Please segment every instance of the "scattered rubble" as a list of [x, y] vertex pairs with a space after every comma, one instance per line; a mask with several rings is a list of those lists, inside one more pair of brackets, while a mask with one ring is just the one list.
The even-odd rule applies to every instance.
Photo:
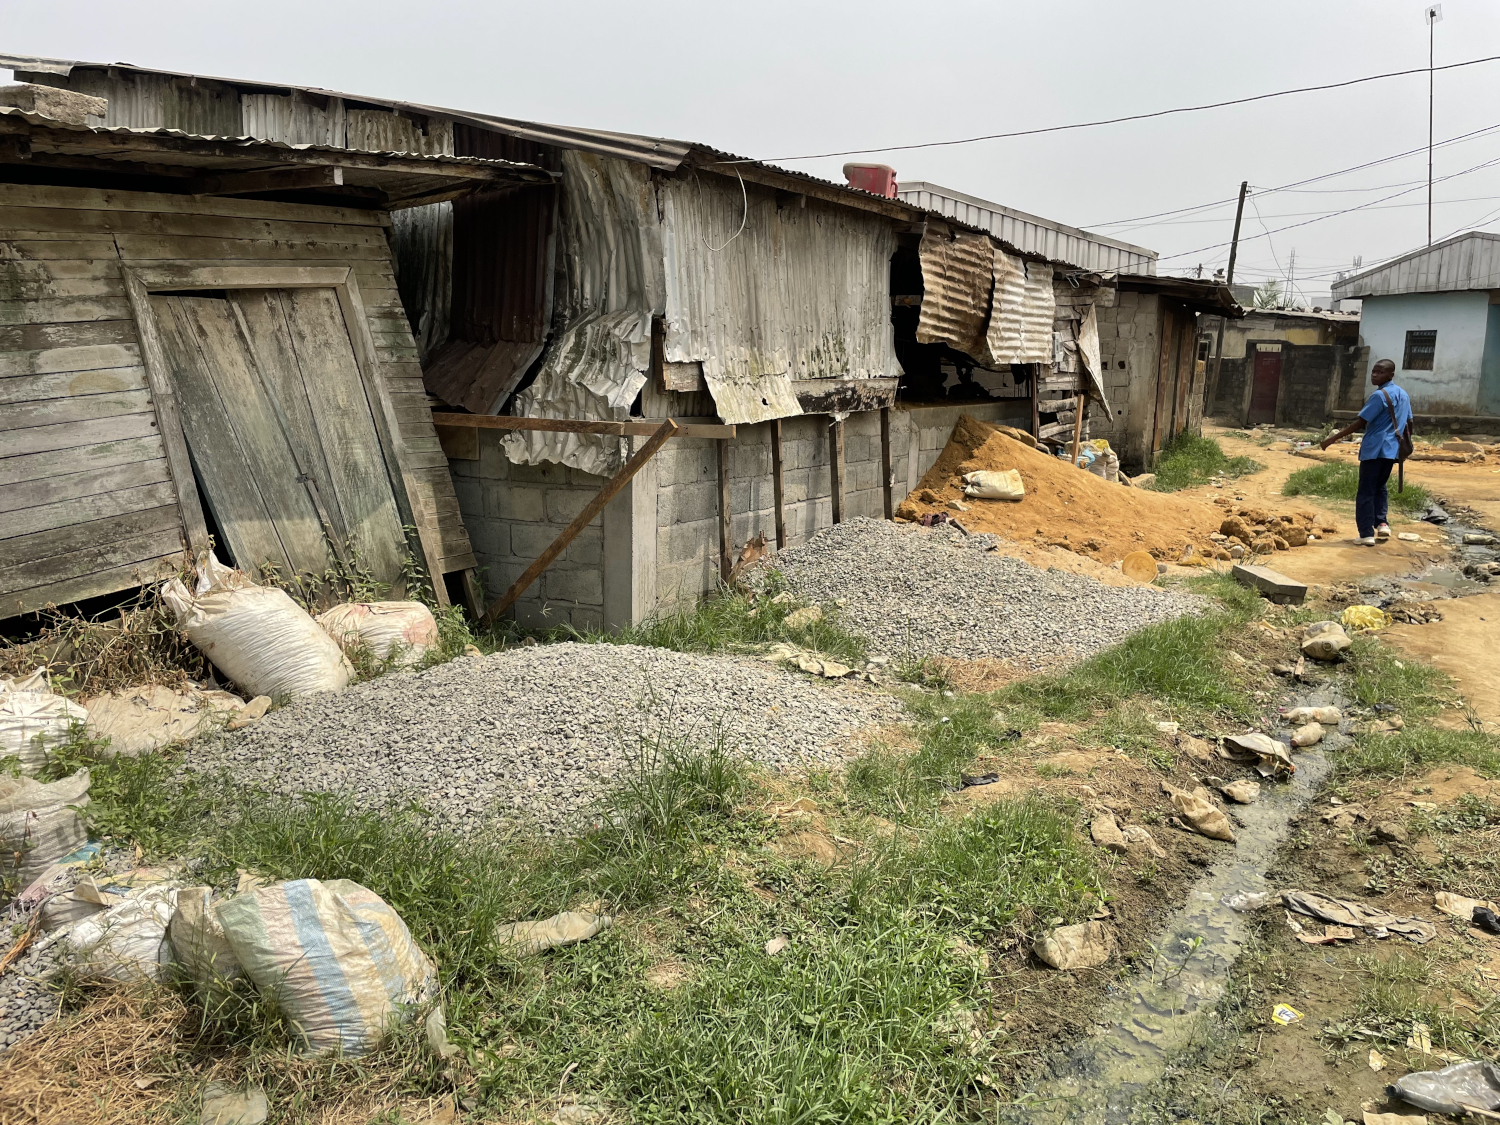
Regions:
[[1064, 970], [1096, 967], [1108, 961], [1112, 951], [1112, 939], [1106, 926], [1101, 921], [1090, 921], [1079, 924], [1054, 928], [1034, 945], [1034, 952], [1040, 960], [1054, 968]]

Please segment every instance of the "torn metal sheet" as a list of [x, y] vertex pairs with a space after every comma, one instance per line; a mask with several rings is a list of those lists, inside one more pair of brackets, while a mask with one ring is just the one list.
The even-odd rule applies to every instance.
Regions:
[[1023, 314], [1025, 299], [1026, 265], [1023, 260], [996, 248], [993, 257], [993, 287], [991, 308], [986, 338], [989, 366], [997, 366], [1026, 362], [1021, 357], [1023, 350]]
[[666, 286], [665, 359], [670, 363], [701, 363], [703, 376], [724, 423], [751, 423], [800, 414], [794, 380], [886, 378], [899, 375], [890, 316], [889, 263], [897, 239], [887, 219], [806, 199], [790, 202], [769, 189], [719, 174], [685, 171], [661, 182], [662, 243]]
[[1105, 394], [1102, 378], [1099, 335], [1096, 310], [1094, 304], [1086, 306], [1078, 330], [1078, 355], [1088, 376], [1094, 397], [1102, 406], [1108, 420], [1113, 421], [1113, 414]]
[[[453, 247], [452, 203], [446, 201], [392, 212], [390, 239], [399, 292], [410, 321], [421, 361], [425, 363], [434, 350], [448, 340], [452, 281]], [[445, 401], [459, 401], [445, 396]]]
[[1021, 316], [1021, 338], [1020, 355], [1011, 362], [1049, 364], [1053, 362], [1053, 324], [1056, 303], [1053, 288], [1053, 266], [1035, 261], [1027, 261]]
[[[565, 194], [558, 251], [566, 281], [559, 299], [566, 325], [549, 348], [535, 381], [516, 397], [516, 416], [624, 421], [647, 379], [650, 366], [652, 316], [661, 313], [665, 302], [660, 228], [650, 170], [642, 165], [572, 150], [563, 154]], [[623, 462], [621, 439], [602, 435], [515, 431], [501, 439], [508, 460], [521, 465], [555, 461], [593, 474], [612, 474]]]
[[991, 316], [992, 292], [995, 287], [995, 248], [987, 234], [950, 233], [945, 224], [929, 223], [920, 243], [919, 253], [924, 289], [916, 335], [917, 342], [925, 344], [945, 343], [983, 363], [989, 358], [985, 328]]

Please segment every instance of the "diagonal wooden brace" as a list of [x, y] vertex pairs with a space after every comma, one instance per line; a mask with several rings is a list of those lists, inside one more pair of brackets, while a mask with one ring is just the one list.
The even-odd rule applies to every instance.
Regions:
[[673, 420], [667, 418], [655, 431], [643, 447], [634, 454], [620, 470], [501, 597], [491, 604], [480, 619], [480, 624], [488, 625], [513, 604], [530, 585], [549, 567], [571, 542], [608, 504], [679, 428]]

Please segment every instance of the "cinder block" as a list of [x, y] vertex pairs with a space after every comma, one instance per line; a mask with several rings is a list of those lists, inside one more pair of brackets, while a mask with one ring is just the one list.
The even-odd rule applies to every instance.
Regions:
[[713, 556], [717, 551], [717, 521], [697, 521], [692, 523], [678, 524], [666, 529], [667, 538], [664, 552], [659, 538], [659, 555], [665, 557], [669, 564], [680, 564], [699, 559], [705, 552]]
[[483, 517], [484, 513], [484, 503], [485, 485], [477, 479], [461, 477], [454, 475], [454, 488], [459, 504], [460, 511], [465, 518]]
[[800, 469], [784, 473], [784, 504], [793, 504], [802, 502], [807, 499], [811, 482], [812, 471], [808, 469]]
[[577, 605], [568, 612], [573, 627], [581, 632], [600, 632], [604, 629], [602, 608], [596, 608], [591, 606]]
[[580, 567], [554, 564], [544, 575], [547, 600], [596, 606], [602, 605], [602, 569], [595, 567]]
[[603, 535], [602, 528], [589, 527], [580, 533], [566, 549], [563, 560], [577, 564], [598, 567], [602, 565], [603, 555]]
[[537, 558], [556, 539], [559, 529], [553, 525], [543, 524], [513, 523], [508, 525], [510, 532], [511, 552], [514, 557], [529, 561]]
[[862, 461], [850, 466], [846, 478], [848, 487], [854, 490], [877, 489], [880, 484], [880, 466], [878, 462], [868, 461]]
[[695, 484], [676, 485], [661, 490], [658, 495], [658, 524], [667, 526], [718, 517], [718, 490], [716, 482], [700, 482]]
[[491, 482], [485, 489], [486, 513], [491, 518], [523, 522], [541, 522], [545, 520], [545, 489], [537, 486], [520, 485], [508, 482]]
[[730, 467], [731, 477], [755, 478], [769, 477], [772, 471], [770, 446], [766, 442], [745, 442], [737, 440], [730, 446]]
[[500, 431], [480, 430], [479, 435], [480, 456], [478, 462], [468, 462], [477, 477], [488, 480], [513, 479], [513, 471], [518, 466], [512, 466], [505, 456], [500, 443]]
[[488, 562], [510, 557], [512, 553], [511, 544], [510, 525], [502, 521], [483, 519], [466, 520], [471, 544], [476, 555]]
[[[565, 525], [572, 522], [597, 494], [597, 490], [589, 490], [585, 488], [573, 488], [555, 487], [547, 490], [545, 506], [548, 519], [555, 524]], [[595, 516], [590, 526], [600, 525], [601, 516]]]

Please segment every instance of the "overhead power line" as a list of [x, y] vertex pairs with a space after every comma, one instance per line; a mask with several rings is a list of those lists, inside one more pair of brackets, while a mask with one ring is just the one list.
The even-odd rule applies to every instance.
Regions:
[[810, 154], [717, 162], [726, 164], [764, 162], [777, 163], [961, 145], [993, 140], [1008, 139], [1082, 129], [1210, 110], [1300, 94], [1343, 88], [1392, 78], [1459, 68], [1500, 61], [1498, 55], [1448, 64], [1434, 68], [1417, 68], [1371, 75], [1340, 82], [1281, 90], [1229, 100], [1090, 121], [948, 140], [892, 145]]

